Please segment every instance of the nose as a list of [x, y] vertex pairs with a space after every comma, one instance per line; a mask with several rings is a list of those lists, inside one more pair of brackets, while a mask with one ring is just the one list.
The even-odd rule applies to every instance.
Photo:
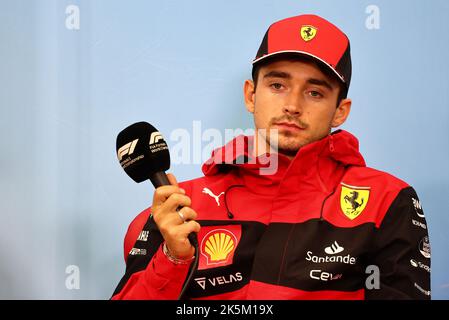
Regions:
[[283, 112], [286, 114], [294, 116], [298, 116], [302, 114], [302, 102], [299, 94], [295, 92], [291, 92], [288, 96], [285, 102], [285, 104], [283, 108]]

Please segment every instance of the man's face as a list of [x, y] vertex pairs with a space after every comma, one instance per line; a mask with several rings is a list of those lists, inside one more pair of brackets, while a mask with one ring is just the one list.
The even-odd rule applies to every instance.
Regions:
[[296, 60], [280, 60], [261, 67], [259, 72], [257, 86], [255, 90], [252, 81], [248, 80], [245, 84], [245, 102], [249, 111], [253, 113], [256, 129], [278, 129], [278, 151], [292, 158], [302, 146], [321, 139], [328, 135], [333, 127], [338, 126], [344, 122], [349, 112], [351, 101], [345, 98], [337, 109], [337, 101], [340, 88], [337, 80], [328, 77], [312, 62]]

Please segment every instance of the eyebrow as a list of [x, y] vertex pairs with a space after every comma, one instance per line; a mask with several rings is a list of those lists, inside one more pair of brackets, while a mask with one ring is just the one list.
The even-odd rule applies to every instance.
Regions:
[[[264, 79], [269, 78], [280, 78], [289, 80], [293, 78], [291, 74], [286, 72], [273, 70], [269, 72], [263, 76]], [[324, 87], [330, 90], [331, 91], [333, 90], [333, 86], [327, 81], [322, 79], [312, 78], [310, 78], [306, 80], [307, 83]]]
[[331, 91], [333, 90], [333, 88], [329, 82], [325, 80], [318, 79], [312, 78], [310, 78], [306, 80], [308, 83], [316, 85], [325, 87]]
[[265, 74], [263, 78], [278, 78], [291, 79], [292, 77], [289, 73], [280, 71], [271, 71], [266, 74]]

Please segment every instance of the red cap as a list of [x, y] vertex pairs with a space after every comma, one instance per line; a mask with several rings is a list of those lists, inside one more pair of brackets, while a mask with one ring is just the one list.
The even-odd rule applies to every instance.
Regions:
[[289, 53], [295, 53], [308, 56], [319, 61], [331, 69], [346, 86], [348, 89], [351, 78], [351, 68], [350, 45], [348, 37], [338, 28], [327, 20], [315, 15], [301, 15], [280, 20], [274, 23], [269, 27], [264, 37], [257, 53], [256, 57], [253, 61], [253, 66], [267, 58], [275, 55]]

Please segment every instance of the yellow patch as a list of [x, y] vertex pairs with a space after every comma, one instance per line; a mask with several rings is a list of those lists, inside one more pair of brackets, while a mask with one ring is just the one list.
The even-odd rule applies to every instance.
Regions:
[[317, 33], [317, 28], [314, 27], [310, 25], [305, 25], [301, 27], [300, 34], [302, 39], [307, 42], [308, 41], [312, 40], [316, 35]]
[[362, 187], [352, 186], [341, 183], [342, 185], [340, 201], [341, 209], [344, 214], [350, 219], [352, 220], [358, 217], [363, 211], [366, 207], [369, 199], [370, 191], [370, 187]]

